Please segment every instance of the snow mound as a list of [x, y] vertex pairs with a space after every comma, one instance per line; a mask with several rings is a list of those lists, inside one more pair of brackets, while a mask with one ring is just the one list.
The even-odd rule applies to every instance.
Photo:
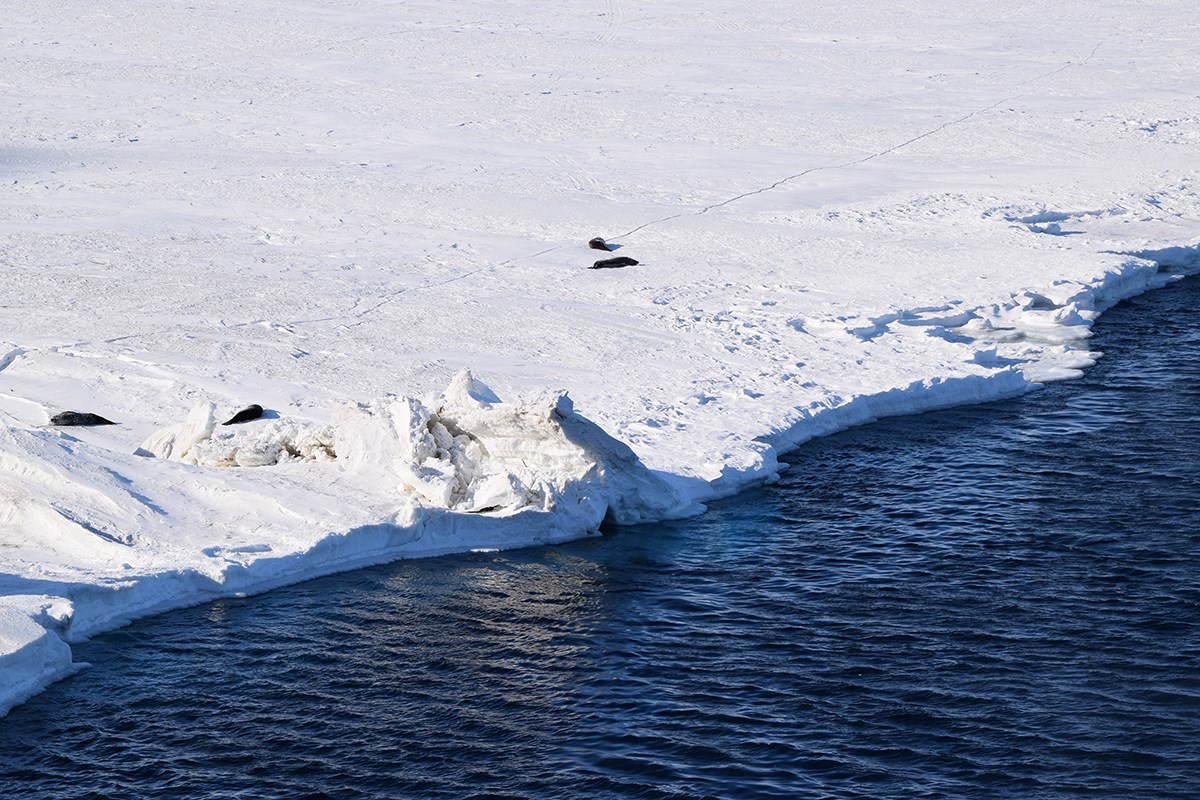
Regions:
[[122, 478], [109, 469], [76, 456], [78, 443], [70, 437], [51, 432], [0, 428], [0, 531], [5, 532], [5, 544], [13, 547], [30, 548], [40, 556], [50, 552], [69, 553], [74, 557], [105, 559], [136, 542], [137, 517], [147, 511], [146, 505], [123, 485]]

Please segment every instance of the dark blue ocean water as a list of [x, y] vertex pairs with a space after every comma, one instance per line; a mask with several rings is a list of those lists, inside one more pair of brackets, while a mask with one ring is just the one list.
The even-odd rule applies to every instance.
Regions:
[[0, 797], [375, 798], [1199, 798], [1200, 789], [1200, 278], [1125, 303], [1102, 318], [1094, 344], [1108, 354], [1086, 377], [1012, 401], [882, 422], [802, 447], [781, 483], [719, 505], [701, 519], [621, 530], [569, 546], [401, 563], [160, 616], [79, 646], [76, 656], [95, 665], [0, 720]]

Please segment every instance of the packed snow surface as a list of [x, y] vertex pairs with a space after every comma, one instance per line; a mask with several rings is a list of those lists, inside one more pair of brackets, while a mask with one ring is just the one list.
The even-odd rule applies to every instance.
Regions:
[[[1013, 395], [1089, 366], [1088, 328], [1101, 310], [1200, 264], [1200, 18], [1184, 0], [1070, 0], [1057, 4], [759, 0], [609, 0], [592, 3], [353, 0], [7, 0], [0, 14], [0, 277], [0, 712], [72, 670], [68, 644], [143, 614], [400, 557], [561, 541], [595, 532], [602, 521], [638, 522], [696, 513], [705, 501], [775, 475], [777, 454], [807, 439], [879, 417]], [[589, 271], [598, 235], [639, 266]], [[47, 422], [62, 410], [99, 413], [117, 426], [57, 428]], [[268, 412], [242, 425], [220, 424], [252, 402]]]

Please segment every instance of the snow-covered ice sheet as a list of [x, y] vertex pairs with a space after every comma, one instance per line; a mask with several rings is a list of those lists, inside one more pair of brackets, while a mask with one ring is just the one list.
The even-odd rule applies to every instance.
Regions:
[[[357, 0], [8, 0], [0, 12], [0, 412], [0, 711], [72, 669], [68, 643], [155, 611], [399, 557], [560, 541], [594, 532], [605, 517], [626, 523], [680, 515], [777, 472], [776, 454], [802, 441], [882, 416], [1005, 397], [1088, 366], [1087, 329], [1103, 308], [1200, 265], [1200, 24], [1189, 2], [1072, 0], [1050, 7], [1024, 4], [657, 0], [559, 4]], [[616, 242], [639, 266], [593, 272], [592, 236]], [[49, 416], [64, 410], [99, 412], [118, 426], [49, 429]], [[239, 427], [218, 423], [251, 402], [269, 413]]]

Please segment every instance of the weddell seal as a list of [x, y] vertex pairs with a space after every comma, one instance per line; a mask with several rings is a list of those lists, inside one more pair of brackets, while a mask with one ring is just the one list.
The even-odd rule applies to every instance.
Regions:
[[115, 425], [116, 423], [94, 413], [67, 411], [56, 414], [50, 418], [49, 424], [53, 426], [86, 426]]
[[263, 416], [264, 410], [259, 404], [253, 404], [235, 413], [228, 421], [221, 424], [224, 426], [232, 425], [257, 419]]
[[598, 237], [591, 239], [588, 243], [588, 247], [595, 250], [612, 251], [614, 248], [607, 243], [603, 238]]
[[632, 258], [624, 256], [620, 256], [614, 258], [598, 260], [589, 269], [596, 269], [617, 268], [638, 265], [640, 262]]

